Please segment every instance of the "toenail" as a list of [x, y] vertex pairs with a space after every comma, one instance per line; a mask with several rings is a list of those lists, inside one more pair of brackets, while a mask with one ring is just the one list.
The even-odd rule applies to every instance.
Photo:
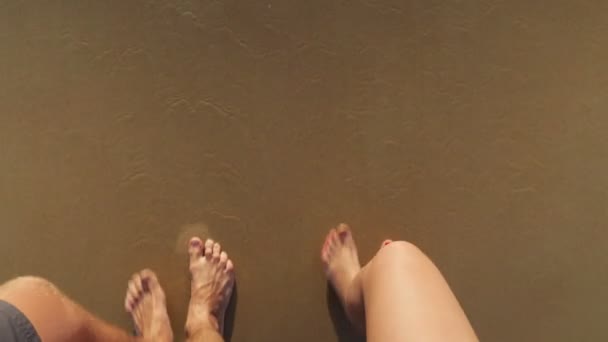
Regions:
[[148, 292], [149, 290], [149, 280], [148, 278], [144, 278], [143, 280], [142, 278], [142, 291], [144, 292]]
[[385, 246], [389, 245], [392, 241], [390, 240], [385, 240], [383, 244]]
[[190, 243], [191, 246], [194, 247], [199, 247], [201, 243], [200, 240], [196, 239], [197, 240], [192, 240]]

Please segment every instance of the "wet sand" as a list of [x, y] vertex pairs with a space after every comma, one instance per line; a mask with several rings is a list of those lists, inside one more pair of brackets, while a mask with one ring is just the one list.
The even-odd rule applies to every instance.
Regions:
[[21, 274], [39, 274], [57, 283], [65, 292], [108, 321], [129, 329], [131, 320], [121, 310], [127, 278], [144, 266], [156, 270], [166, 290], [176, 336], [181, 337], [188, 296], [187, 257], [180, 247], [191, 233], [203, 233], [221, 241], [236, 262], [238, 290], [232, 341], [337, 341], [326, 299], [326, 286], [320, 269], [319, 249], [327, 228], [343, 220], [352, 224], [364, 260], [369, 259], [384, 238], [406, 239], [421, 246], [441, 268], [483, 341], [607, 341], [608, 231], [608, 115], [608, 6], [604, 1], [574, 2], [560, 1], [545, 5], [520, 2], [409, 2], [372, 0], [351, 2], [115, 1], [63, 4], [6, 1], [0, 4], [0, 249], [0, 282]]

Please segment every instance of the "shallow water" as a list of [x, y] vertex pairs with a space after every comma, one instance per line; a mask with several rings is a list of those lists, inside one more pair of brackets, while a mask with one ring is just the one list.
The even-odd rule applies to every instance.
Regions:
[[326, 286], [319, 266], [319, 249], [327, 228], [343, 220], [351, 223], [366, 261], [385, 238], [408, 239], [423, 248], [441, 268], [483, 341], [599, 341], [608, 339], [606, 297], [608, 257], [606, 253], [608, 189], [607, 165], [608, 94], [608, 8], [605, 2], [553, 2], [550, 6], [520, 2], [340, 1], [301, 2], [213, 1], [113, 1], [64, 4], [5, 1], [0, 6], [0, 164], [1, 281], [19, 274], [40, 274], [57, 283], [65, 292], [110, 322], [129, 328], [129, 318], [121, 311], [126, 282], [131, 273], [146, 266], [157, 271], [167, 293], [174, 328], [181, 337], [188, 296], [187, 265], [183, 245], [190, 234], [206, 234], [221, 241], [236, 263], [238, 292], [232, 341], [336, 341], [326, 299]]

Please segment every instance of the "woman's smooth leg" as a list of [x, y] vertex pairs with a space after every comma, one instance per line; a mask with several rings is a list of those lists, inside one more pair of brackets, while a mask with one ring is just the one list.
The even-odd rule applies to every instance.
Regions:
[[371, 261], [360, 271], [360, 282], [364, 298], [367, 338], [368, 342], [396, 341], [477, 341], [477, 338], [462, 308], [440, 272], [430, 259], [415, 246], [409, 242], [397, 241], [383, 247]]
[[447, 283], [437, 268], [426, 255], [411, 243], [385, 241], [382, 248], [370, 262], [361, 269], [356, 246], [350, 228], [345, 224], [340, 224], [336, 229], [330, 229], [321, 252], [321, 256], [327, 278], [334, 288], [351, 322], [362, 331], [365, 330], [368, 342], [443, 341], [478, 341], [467, 318]]

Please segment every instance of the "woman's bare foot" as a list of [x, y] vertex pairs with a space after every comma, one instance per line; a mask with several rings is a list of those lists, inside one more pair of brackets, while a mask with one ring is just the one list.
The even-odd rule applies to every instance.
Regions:
[[203, 246], [201, 238], [195, 237], [190, 240], [189, 245], [191, 281], [191, 295], [186, 326], [187, 336], [193, 336], [199, 330], [206, 326], [210, 326], [221, 334], [223, 334], [225, 312], [231, 296], [234, 284], [234, 267], [226, 252], [222, 251], [220, 244], [208, 238]]
[[131, 315], [139, 335], [150, 341], [173, 341], [173, 333], [171, 329], [169, 318], [167, 313], [165, 295], [154, 272], [146, 269], [133, 275], [129, 282], [125, 300], [125, 308]]
[[362, 290], [359, 278], [357, 276], [361, 269], [358, 257], [357, 250], [350, 228], [345, 224], [341, 224], [335, 229], [331, 229], [326, 238], [324, 245], [322, 249], [321, 256], [327, 278], [333, 286], [344, 307], [346, 314], [354, 325], [363, 331], [365, 324], [365, 319]]

